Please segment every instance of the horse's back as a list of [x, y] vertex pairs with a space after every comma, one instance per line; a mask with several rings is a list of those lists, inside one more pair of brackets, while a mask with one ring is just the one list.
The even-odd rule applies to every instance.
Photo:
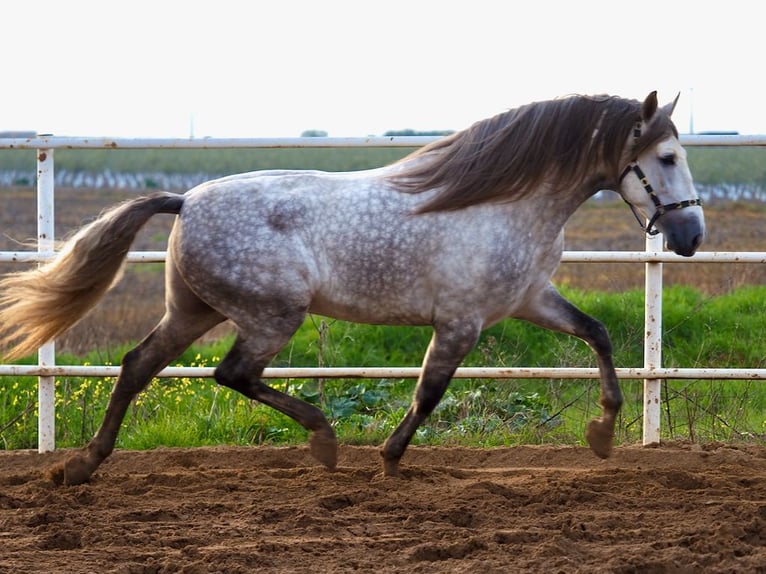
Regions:
[[385, 170], [338, 174], [312, 171], [267, 171], [232, 176], [204, 184], [188, 193], [171, 246], [171, 256], [181, 275], [194, 290], [214, 306], [231, 305], [233, 300], [263, 301], [272, 297], [320, 314], [358, 322], [396, 324], [430, 324], [441, 318], [474, 313], [492, 322], [512, 311], [532, 284], [540, 281], [529, 273], [538, 262], [535, 253], [544, 242], [525, 243], [528, 219], [524, 205], [477, 206], [454, 212], [416, 214], [418, 205], [427, 198], [397, 191], [384, 179]]
[[[412, 318], [418, 312], [403, 301], [400, 293], [405, 285], [413, 283], [413, 265], [425, 266], [423, 244], [409, 233], [401, 233], [414, 206], [414, 197], [392, 191], [376, 171], [337, 174], [313, 171], [267, 171], [236, 175], [206, 183], [189, 192], [171, 243], [173, 261], [186, 281], [198, 292], [217, 301], [236, 292], [239, 297], [280, 297], [316, 311], [351, 319], [361, 318], [373, 322], [398, 322], [389, 315], [408, 315], [416, 323], [427, 322], [427, 316]], [[386, 299], [388, 310], [381, 316], [381, 295], [391, 292], [393, 299]]]

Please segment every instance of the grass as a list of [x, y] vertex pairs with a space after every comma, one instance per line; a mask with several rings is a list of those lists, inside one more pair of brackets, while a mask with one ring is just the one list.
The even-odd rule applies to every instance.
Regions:
[[[440, 405], [414, 439], [415, 444], [494, 446], [517, 444], [582, 444], [586, 421], [599, 414], [597, 380], [502, 380], [454, 380]], [[134, 402], [122, 427], [118, 447], [139, 449], [166, 446], [281, 444], [304, 443], [308, 434], [289, 418], [207, 380], [182, 378], [157, 380]], [[766, 368], [766, 317], [763, 312], [766, 286], [750, 286], [719, 296], [708, 296], [686, 286], [665, 289], [664, 365], [683, 367], [737, 367]], [[763, 437], [766, 390], [759, 381], [706, 381], [668, 380], [663, 385], [663, 438], [702, 441], [759, 440]], [[273, 361], [279, 366], [418, 365], [430, 336], [429, 329], [368, 326], [309, 317], [290, 345]], [[402, 418], [412, 396], [414, 380], [272, 380], [271, 385], [321, 407], [334, 426], [341, 442], [353, 444], [380, 444]], [[595, 366], [591, 350], [577, 340], [510, 319], [486, 331], [476, 349], [467, 358], [464, 365]], [[565, 295], [586, 311], [602, 319], [611, 331], [618, 366], [642, 365], [643, 293], [637, 290], [625, 293], [587, 292], [564, 287]], [[113, 379], [63, 377], [56, 381], [56, 442], [61, 447], [84, 445], [100, 425]], [[36, 378], [0, 378], [0, 444], [7, 449], [36, 447]], [[621, 381], [626, 402], [618, 422], [617, 441], [623, 444], [641, 440], [642, 381]], [[213, 343], [194, 345], [177, 362], [187, 366], [215, 366], [228, 347], [228, 336]], [[92, 353], [85, 361], [116, 364], [125, 349], [116, 347], [109, 353]], [[82, 362], [82, 358], [63, 356], [59, 363]]]

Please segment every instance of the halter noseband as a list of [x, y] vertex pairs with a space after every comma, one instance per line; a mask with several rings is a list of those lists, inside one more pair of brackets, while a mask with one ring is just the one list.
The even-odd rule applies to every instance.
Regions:
[[[682, 208], [702, 205], [701, 199], [691, 199], [663, 205], [652, 187], [643, 171], [638, 164], [635, 158], [623, 171], [618, 180], [618, 185], [622, 183], [623, 179], [631, 172], [635, 173], [644, 189], [649, 195], [655, 207], [655, 212], [650, 219], [648, 224], [644, 225], [643, 221], [636, 207], [623, 197], [623, 200], [628, 204], [642, 229], [649, 235], [657, 235], [660, 231], [653, 228], [657, 220], [668, 211]], [[636, 125], [633, 132], [634, 138], [637, 142], [641, 135], [641, 123], [639, 120]]]

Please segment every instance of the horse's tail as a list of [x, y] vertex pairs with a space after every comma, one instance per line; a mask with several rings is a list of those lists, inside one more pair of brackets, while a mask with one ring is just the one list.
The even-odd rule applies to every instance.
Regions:
[[129, 249], [138, 231], [154, 215], [160, 213], [179, 214], [184, 201], [183, 195], [160, 192], [125, 202], [106, 211], [64, 243], [57, 257], [40, 268], [9, 275], [0, 281], [0, 346], [9, 350], [4, 354], [8, 360], [25, 356], [66, 331], [79, 321], [105, 294], [118, 278]]

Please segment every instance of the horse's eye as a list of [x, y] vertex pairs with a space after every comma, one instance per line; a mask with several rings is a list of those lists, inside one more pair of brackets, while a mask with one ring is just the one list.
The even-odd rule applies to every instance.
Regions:
[[668, 154], [660, 157], [660, 161], [663, 165], [668, 166], [672, 166], [676, 164], [676, 158], [675, 154]]

